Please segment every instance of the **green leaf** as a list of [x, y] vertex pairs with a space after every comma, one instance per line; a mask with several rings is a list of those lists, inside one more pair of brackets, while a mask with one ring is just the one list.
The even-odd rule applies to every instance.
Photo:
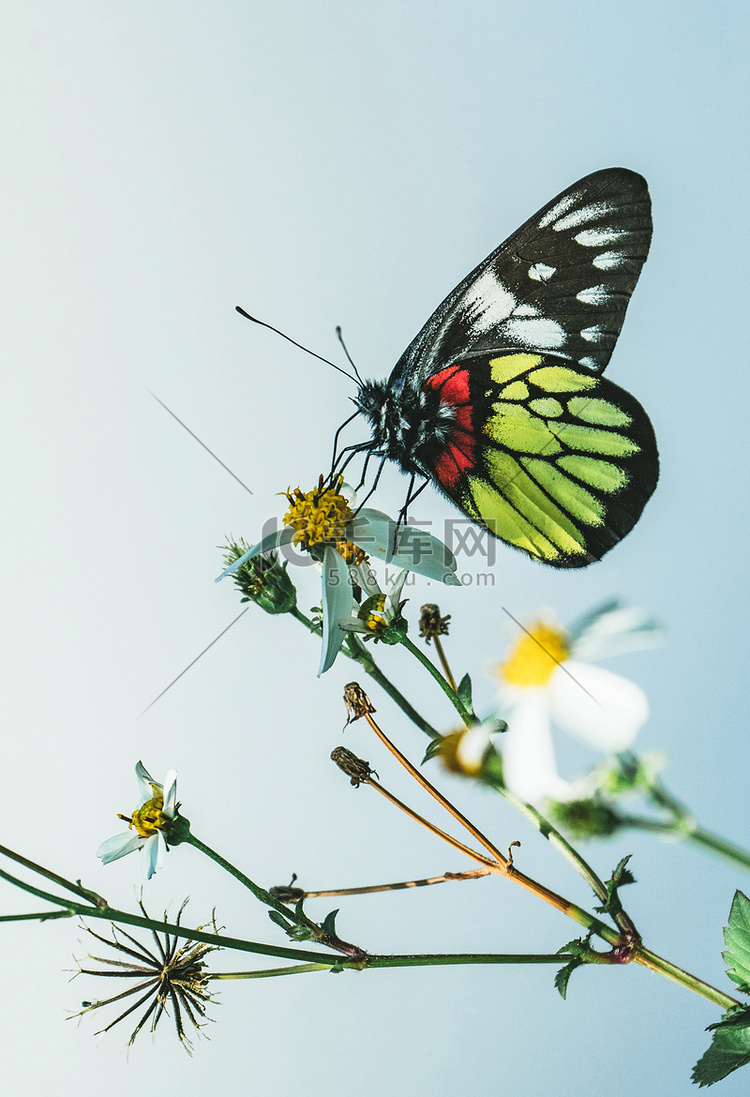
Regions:
[[433, 758], [437, 756], [440, 752], [443, 737], [441, 736], [431, 741], [426, 750], [421, 763], [422, 765]]
[[724, 930], [724, 939], [727, 949], [722, 955], [728, 966], [727, 973], [732, 981], [745, 989], [750, 983], [750, 900], [738, 889], [734, 896], [730, 912], [728, 925]]
[[603, 905], [594, 907], [598, 913], [617, 913], [622, 909], [618, 894], [619, 888], [636, 882], [635, 878], [626, 866], [632, 855], [627, 855], [618, 862], [610, 879], [605, 882], [607, 897]]
[[339, 908], [330, 912], [325, 918], [322, 924], [323, 933], [327, 936], [332, 937], [336, 936], [335, 920], [337, 915], [339, 912]]
[[277, 925], [282, 928], [289, 938], [297, 942], [309, 941], [313, 941], [317, 940], [317, 936], [313, 929], [303, 925], [295, 925], [287, 922], [281, 914], [274, 910], [268, 910], [268, 917]]
[[472, 684], [470, 676], [467, 672], [461, 680], [457, 688], [457, 695], [462, 704], [470, 711], [473, 711], [472, 704]]
[[591, 951], [586, 940], [574, 939], [560, 948], [557, 952], [565, 954], [572, 954], [573, 958], [563, 967], [556, 972], [554, 979], [554, 984], [561, 996], [565, 1001], [570, 977], [573, 971], [587, 962], [587, 957]]
[[750, 1064], [750, 1009], [746, 1007], [735, 1007], [723, 1016], [722, 1021], [710, 1027], [715, 1030], [710, 1046], [693, 1069], [692, 1080], [701, 1087], [714, 1084], [741, 1067]]
[[566, 999], [568, 983], [571, 975], [574, 970], [586, 963], [581, 959], [574, 959], [556, 972], [554, 980], [554, 984], [563, 999]]

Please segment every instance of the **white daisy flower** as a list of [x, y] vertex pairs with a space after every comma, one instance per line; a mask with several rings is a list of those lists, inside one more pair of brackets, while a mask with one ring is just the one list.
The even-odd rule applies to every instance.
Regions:
[[387, 592], [382, 591], [369, 564], [366, 562], [350, 569], [350, 575], [362, 589], [366, 596], [360, 607], [354, 606], [354, 611], [339, 618], [338, 625], [341, 630], [362, 633], [365, 639], [381, 637], [400, 616], [404, 602], [400, 600], [404, 584], [409, 574], [407, 569], [401, 569], [395, 573], [388, 584]]
[[567, 631], [549, 620], [537, 620], [525, 629], [506, 660], [497, 667], [503, 711], [509, 727], [500, 740], [506, 785], [516, 796], [535, 805], [547, 798], [562, 800], [577, 798], [578, 784], [566, 781], [558, 774], [551, 732], [552, 721], [581, 742], [603, 753], [615, 753], [629, 748], [650, 713], [646, 695], [634, 682], [583, 660], [606, 657], [626, 651], [656, 646], [663, 641], [663, 629], [648, 613], [613, 600], [597, 608]]
[[135, 767], [141, 798], [138, 806], [131, 816], [119, 814], [119, 818], [128, 823], [129, 829], [104, 841], [97, 850], [97, 855], [105, 865], [137, 850], [141, 850], [141, 863], [144, 877], [149, 880], [163, 864], [164, 857], [169, 848], [167, 838], [170, 826], [177, 814], [176, 789], [177, 772], [171, 769], [167, 774], [163, 785], [154, 781], [140, 760]]
[[389, 564], [416, 572], [449, 585], [461, 585], [456, 575], [456, 561], [452, 552], [441, 542], [430, 534], [396, 522], [380, 511], [369, 508], [355, 509], [355, 492], [338, 477], [332, 484], [321, 476], [315, 489], [304, 493], [299, 488], [283, 492], [289, 504], [282, 528], [270, 534], [229, 565], [216, 581], [234, 573], [248, 560], [291, 544], [309, 553], [320, 568], [322, 576], [322, 626], [323, 640], [319, 676], [332, 666], [346, 636], [338, 621], [350, 615], [352, 598], [352, 571], [357, 572], [360, 564], [366, 563], [368, 554], [382, 558]]

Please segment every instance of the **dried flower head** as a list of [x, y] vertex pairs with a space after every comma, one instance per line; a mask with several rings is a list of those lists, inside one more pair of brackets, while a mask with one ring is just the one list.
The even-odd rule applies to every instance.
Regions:
[[345, 747], [339, 746], [332, 751], [330, 757], [340, 769], [350, 777], [352, 786], [357, 787], [369, 781], [373, 774], [377, 777], [377, 772], [373, 770], [368, 762], [359, 758]]
[[420, 636], [426, 639], [427, 644], [434, 638], [448, 634], [448, 625], [451, 615], [441, 616], [439, 606], [435, 604], [429, 603], [422, 605], [419, 623], [420, 629]]
[[345, 727], [350, 723], [370, 713], [374, 713], [376, 710], [366, 693], [357, 682], [351, 682], [346, 685], [344, 689], [344, 698], [347, 714], [347, 719]]
[[[163, 938], [156, 932], [151, 931], [156, 948], [152, 951], [120, 927], [111, 926], [112, 939], [105, 938], [84, 924], [89, 935], [125, 956], [124, 960], [88, 955], [88, 959], [109, 966], [103, 969], [88, 969], [79, 964], [78, 974], [138, 980], [125, 990], [106, 999], [84, 1003], [84, 1008], [71, 1016], [80, 1017], [94, 1010], [138, 995], [137, 1000], [97, 1033], [102, 1035], [149, 1001], [146, 1010], [127, 1041], [127, 1047], [131, 1046], [146, 1023], [151, 1018], [150, 1031], [154, 1032], [162, 1016], [171, 1009], [177, 1034], [187, 1053], [192, 1054], [192, 1044], [186, 1034], [183, 1022], [183, 1010], [198, 1032], [203, 1026], [206, 1013], [204, 1004], [213, 1000], [207, 989], [210, 976], [205, 971], [205, 958], [216, 947], [205, 943], [185, 941], [165, 931]], [[176, 926], [180, 921], [187, 899], [176, 916]], [[139, 903], [145, 918], [149, 916], [143, 904]], [[219, 932], [213, 920], [213, 930]]]

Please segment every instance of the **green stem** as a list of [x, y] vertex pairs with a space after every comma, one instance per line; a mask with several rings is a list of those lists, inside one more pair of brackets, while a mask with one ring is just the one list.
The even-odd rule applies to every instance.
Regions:
[[621, 826], [663, 834], [666, 837], [674, 837], [711, 851], [726, 860], [750, 871], [750, 852], [699, 826], [688, 828], [678, 822], [668, 822], [633, 816], [618, 816]]
[[74, 912], [68, 909], [37, 912], [24, 914], [4, 915], [0, 915], [0, 922], [6, 922], [30, 920], [35, 920], [44, 921], [62, 918], [67, 918], [75, 916]]
[[[310, 961], [327, 966], [338, 962], [338, 958], [332, 958], [323, 953], [281, 946], [273, 946], [190, 929], [184, 926], [160, 921], [105, 906], [87, 906], [82, 903], [48, 893], [0, 869], [0, 878], [63, 909], [67, 916], [76, 915], [86, 919], [102, 919], [109, 922], [122, 923], [212, 945], [218, 948], [229, 949], [296, 960]], [[63, 917], [62, 912], [50, 912], [50, 917]], [[290, 912], [286, 909], [287, 918]]]
[[208, 857], [226, 871], [251, 892], [259, 901], [275, 910], [283, 916], [285, 920], [297, 922], [298, 924], [306, 924], [304, 919], [301, 923], [293, 908], [291, 909], [273, 896], [266, 890], [255, 883], [247, 876], [218, 853], [204, 843], [190, 831], [184, 840]]
[[563, 965], [573, 959], [571, 955], [560, 953], [552, 954], [433, 954], [369, 955], [366, 968], [384, 968], [486, 964], [552, 964]]
[[326, 970], [330, 971], [332, 967], [341, 962], [339, 961], [328, 963], [316, 963], [300, 965], [296, 965], [289, 967], [237, 972], [210, 973], [207, 977], [211, 980], [223, 980], [242, 979], [265, 978]]
[[365, 671], [401, 709], [407, 717], [423, 732], [433, 740], [441, 738], [440, 733], [425, 720], [397, 688], [390, 681], [374, 661], [365, 645], [355, 633], [350, 633], [347, 638], [350, 650], [343, 649], [348, 656], [360, 664]]
[[0, 854], [42, 876], [54, 883], [96, 905], [106, 905], [106, 901], [95, 892], [85, 888], [79, 883], [74, 883], [48, 870], [6, 847], [0, 845]]
[[329, 932], [307, 917], [302, 911], [284, 904], [258, 885], [219, 854], [189, 832], [184, 840], [206, 855], [252, 892], [257, 899], [279, 913], [284, 920], [285, 926], [292, 922], [308, 931], [317, 942], [341, 952], [355, 960], [361, 960], [364, 955], [363, 951], [357, 946], [340, 938], [333, 933]]
[[402, 645], [423, 665], [438, 684], [458, 713], [465, 726], [469, 726], [476, 721], [463, 704], [454, 690], [453, 691], [443, 675], [426, 655], [405, 636], [401, 641]]
[[[420, 714], [382, 671], [365, 646], [355, 634], [349, 633], [342, 649], [344, 655], [361, 665], [365, 671], [401, 709], [404, 713], [418, 728], [432, 739], [440, 738], [440, 733], [426, 720]], [[312, 633], [319, 634], [312, 620], [295, 607], [289, 613]]]
[[653, 971], [663, 975], [702, 996], [725, 1010], [741, 1004], [737, 1000], [659, 956], [643, 946], [638, 944], [632, 957], [633, 961]]
[[[305, 970], [324, 970], [340, 963], [343, 967], [359, 969], [365, 966], [374, 968], [458, 964], [542, 963], [565, 962], [570, 958], [562, 954], [551, 956], [544, 954], [521, 956], [497, 954], [370, 956], [364, 960], [334, 960], [322, 953], [238, 939], [136, 915], [113, 908], [88, 905], [44, 892], [0, 869], [0, 877], [27, 892], [38, 896], [63, 909], [50, 913], [49, 917], [78, 916], [88, 919], [98, 919], [169, 934], [176, 937], [201, 942], [220, 948], [309, 962], [312, 966]], [[631, 957], [634, 961], [673, 980], [725, 1009], [739, 1004], [736, 1000], [645, 948], [639, 944]], [[570, 903], [567, 913], [583, 925], [593, 929], [610, 943], [617, 944], [619, 938], [613, 931], [586, 912]], [[518, 883], [525, 880], [520, 873]]]
[[556, 828], [535, 808], [517, 797], [505, 787], [493, 783], [489, 785], [500, 793], [509, 803], [534, 825], [541, 835], [551, 843], [587, 882], [602, 904], [608, 899], [606, 886], [584, 859]]

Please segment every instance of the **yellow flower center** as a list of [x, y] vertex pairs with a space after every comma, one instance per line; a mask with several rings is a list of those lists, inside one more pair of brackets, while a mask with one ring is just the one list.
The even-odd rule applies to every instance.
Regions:
[[130, 825], [135, 828], [141, 837], [150, 837], [171, 821], [163, 812], [164, 801], [162, 794], [157, 792], [154, 797], [134, 812], [130, 821]]
[[534, 622], [521, 637], [507, 660], [499, 666], [499, 675], [509, 684], [521, 687], [539, 687], [546, 686], [557, 666], [569, 657], [569, 646], [567, 636], [560, 628], [541, 622]]
[[377, 633], [383, 631], [387, 626], [387, 622], [383, 612], [385, 607], [386, 596], [382, 594], [370, 596], [362, 605], [359, 610], [357, 615], [359, 619], [370, 632]]
[[298, 488], [284, 492], [289, 503], [289, 509], [284, 517], [284, 524], [296, 530], [292, 542], [306, 550], [318, 545], [333, 545], [348, 564], [358, 564], [366, 560], [366, 554], [344, 536], [346, 526], [354, 517], [348, 500], [339, 492], [344, 480], [340, 475], [331, 487], [324, 488], [322, 474], [317, 488], [305, 493]]

